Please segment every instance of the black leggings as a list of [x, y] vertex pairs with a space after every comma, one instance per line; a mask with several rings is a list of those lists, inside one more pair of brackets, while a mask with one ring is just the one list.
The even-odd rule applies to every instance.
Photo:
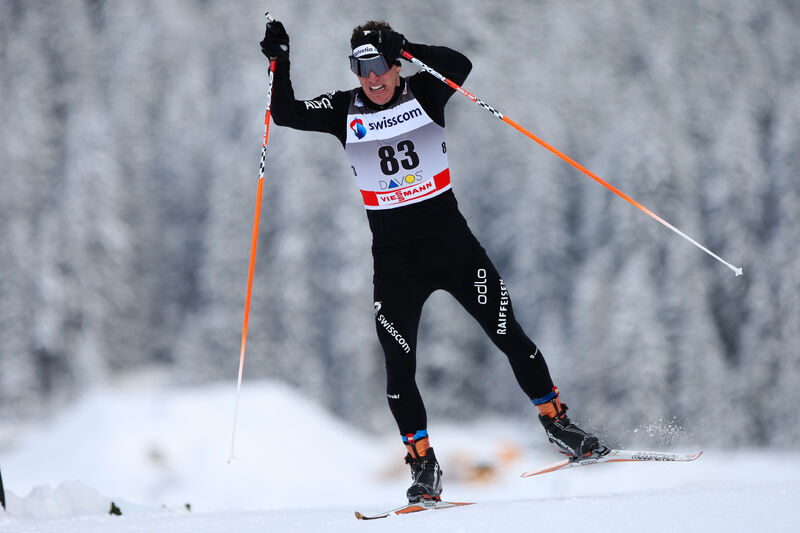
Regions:
[[426, 411], [415, 381], [417, 334], [423, 304], [433, 291], [440, 289], [448, 291], [476, 319], [493, 342], [508, 358], [518, 383], [531, 400], [545, 397], [553, 391], [553, 384], [545, 360], [534, 343], [527, 337], [515, 318], [508, 293], [503, 282], [484, 249], [462, 220], [426, 236], [404, 244], [383, 245], [376, 239], [373, 245], [374, 271], [374, 302], [377, 333], [385, 355], [389, 406], [402, 435], [412, 434], [427, 428]]

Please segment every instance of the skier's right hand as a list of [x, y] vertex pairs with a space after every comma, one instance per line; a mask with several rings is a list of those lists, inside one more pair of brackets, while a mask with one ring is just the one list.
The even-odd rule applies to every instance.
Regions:
[[289, 54], [289, 37], [282, 23], [278, 21], [267, 22], [264, 40], [260, 42], [262, 53], [269, 59], [281, 59], [288, 58]]

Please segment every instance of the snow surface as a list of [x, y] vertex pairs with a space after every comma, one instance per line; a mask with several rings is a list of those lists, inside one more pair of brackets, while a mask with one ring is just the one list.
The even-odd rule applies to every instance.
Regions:
[[[7, 495], [7, 512], [0, 511], [0, 531], [69, 533], [118, 532], [179, 533], [185, 532], [344, 531], [533, 531], [718, 531], [796, 531], [800, 515], [800, 458], [782, 456], [774, 451], [707, 451], [694, 463], [598, 465], [526, 479], [518, 478], [522, 471], [560, 459], [547, 445], [535, 420], [528, 424], [500, 419], [459, 426], [431, 422], [430, 429], [445, 475], [445, 498], [480, 502], [476, 506], [429, 512], [372, 522], [355, 521], [353, 511], [375, 513], [401, 504], [409, 477], [396, 436], [376, 437], [347, 426], [282, 383], [244, 383], [237, 432], [237, 460], [228, 463], [235, 391], [231, 384], [178, 389], [140, 380], [89, 393], [83, 400], [51, 420], [34, 427], [3, 423], [0, 427], [0, 462]], [[121, 510], [122, 516], [109, 515], [112, 500]]]

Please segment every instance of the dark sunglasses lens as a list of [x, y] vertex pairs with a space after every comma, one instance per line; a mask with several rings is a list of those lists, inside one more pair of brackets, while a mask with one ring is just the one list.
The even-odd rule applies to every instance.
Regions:
[[380, 55], [371, 58], [359, 59], [349, 55], [351, 69], [357, 76], [364, 77], [369, 77], [370, 71], [374, 72], [376, 76], [380, 76], [386, 73], [390, 68], [384, 57]]

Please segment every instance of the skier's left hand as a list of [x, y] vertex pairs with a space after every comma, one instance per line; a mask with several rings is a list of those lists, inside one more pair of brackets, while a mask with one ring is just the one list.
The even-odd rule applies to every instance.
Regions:
[[399, 59], [406, 43], [406, 40], [404, 36], [396, 31], [381, 29], [379, 32], [378, 43], [376, 43], [376, 47], [386, 60], [391, 63]]

